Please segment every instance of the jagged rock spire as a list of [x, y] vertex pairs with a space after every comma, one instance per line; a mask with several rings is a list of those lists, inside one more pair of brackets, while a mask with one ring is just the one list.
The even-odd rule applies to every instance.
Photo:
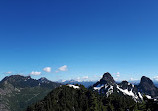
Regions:
[[102, 85], [102, 84], [115, 85], [116, 84], [113, 78], [109, 72], [105, 72], [107, 73], [104, 73], [102, 78], [99, 80], [101, 81], [99, 81], [95, 84], [92, 86], [97, 86], [98, 84]]

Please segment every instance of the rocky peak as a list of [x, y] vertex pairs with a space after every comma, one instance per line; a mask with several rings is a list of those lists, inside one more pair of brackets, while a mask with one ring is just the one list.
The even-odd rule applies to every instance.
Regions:
[[41, 83], [49, 83], [51, 81], [47, 79], [48, 78], [42, 77], [41, 78], [37, 80]]
[[140, 83], [142, 85], [154, 85], [151, 79], [145, 76], [142, 76]]
[[139, 86], [138, 85], [140, 92], [141, 92], [145, 94], [150, 95], [153, 97], [154, 97], [158, 96], [158, 89], [154, 84], [150, 78], [143, 76], [142, 76]]
[[122, 81], [122, 82], [118, 84], [123, 87], [128, 87], [129, 84], [130, 86], [130, 83], [126, 81]]
[[137, 91], [137, 87], [136, 89], [135, 85], [132, 84], [127, 81], [122, 81], [122, 82], [118, 84], [120, 88], [124, 89], [123, 90], [127, 89], [128, 91], [132, 91], [131, 90], [136, 92]]
[[114, 85], [115, 83], [114, 79], [113, 78], [109, 72], [108, 72], [104, 73], [104, 74], [101, 80], [99, 81], [104, 84]]
[[105, 72], [107, 73], [104, 73], [102, 78], [100, 79], [101, 80], [96, 83], [97, 84], [92, 85], [95, 87], [99, 85], [101, 86], [102, 85], [106, 85], [104, 84], [111, 85], [115, 85], [116, 84], [113, 78], [109, 72]]

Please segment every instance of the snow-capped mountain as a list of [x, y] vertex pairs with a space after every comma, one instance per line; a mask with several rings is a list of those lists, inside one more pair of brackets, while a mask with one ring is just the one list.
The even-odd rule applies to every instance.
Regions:
[[119, 93], [123, 93], [125, 95], [131, 96], [135, 101], [139, 101], [143, 99], [142, 95], [138, 90], [137, 86], [130, 83], [126, 81], [123, 81], [117, 85], [117, 92]]
[[117, 86], [113, 78], [110, 73], [106, 72], [108, 73], [105, 73], [101, 79], [99, 80], [101, 81], [99, 81], [93, 85], [93, 89], [96, 90], [98, 90], [98, 92], [103, 93], [105, 93], [107, 96], [114, 92], [114, 87], [116, 87]]
[[148, 78], [144, 76], [141, 79], [141, 81], [139, 85], [134, 85], [126, 81], [122, 81], [121, 83], [117, 84], [114, 80], [110, 73], [106, 72], [108, 73], [104, 73], [103, 77], [98, 82], [93, 85], [93, 89], [98, 91], [99, 93], [106, 94], [106, 96], [108, 96], [113, 93], [117, 93], [125, 95], [132, 97], [135, 101], [141, 101], [143, 99], [143, 95], [146, 95], [147, 98], [158, 98], [158, 88], [153, 84], [152, 80], [151, 80]]

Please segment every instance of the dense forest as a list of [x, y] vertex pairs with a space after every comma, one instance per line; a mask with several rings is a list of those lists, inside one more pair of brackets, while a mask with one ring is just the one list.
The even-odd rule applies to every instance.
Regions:
[[156, 101], [148, 99], [145, 97], [144, 96], [144, 100], [140, 102], [135, 102], [131, 97], [124, 95], [120, 95], [116, 93], [112, 93], [110, 96], [106, 97], [105, 95], [101, 95], [97, 92], [96, 91], [92, 91], [92, 89], [88, 89], [83, 86], [84, 85], [79, 85], [79, 88], [68, 87], [67, 85], [63, 85], [63, 86], [57, 88], [48, 94], [43, 100], [36, 103], [28, 107], [26, 111], [157, 111], [158, 107], [158, 103]]

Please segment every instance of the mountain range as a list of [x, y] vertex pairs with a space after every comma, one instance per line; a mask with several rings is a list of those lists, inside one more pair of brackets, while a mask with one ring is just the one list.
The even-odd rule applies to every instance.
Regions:
[[158, 88], [154, 84], [152, 80], [147, 77], [143, 76], [142, 77], [139, 84], [133, 84], [127, 81], [117, 82], [114, 80], [110, 73], [103, 73], [103, 77], [99, 81], [95, 82], [84, 82], [88, 85], [86, 87], [82, 85], [72, 85], [77, 83], [74, 81], [65, 81], [63, 84], [59, 83], [53, 82], [43, 77], [37, 80], [33, 79], [29, 76], [13, 75], [6, 77], [0, 81], [0, 111], [22, 111], [27, 109], [27, 111], [54, 111], [61, 110], [70, 111], [75, 109], [77, 111], [107, 111], [105, 110], [114, 111], [119, 111], [139, 109], [146, 111], [146, 109], [150, 109], [152, 111], [156, 111], [155, 108], [158, 104], [157, 100], [158, 96]]
[[122, 82], [117, 84], [114, 80], [112, 76], [108, 72], [104, 74], [102, 78], [98, 82], [94, 84], [92, 88], [95, 90], [96, 90], [100, 93], [103, 93], [107, 95], [107, 96], [110, 95], [110, 94], [115, 92], [116, 93], [122, 94], [130, 96], [136, 101], [141, 101], [143, 99], [143, 95], [145, 95], [149, 98], [157, 99], [158, 95], [158, 89], [154, 84], [151, 79], [150, 79], [147, 77], [143, 76], [141, 79], [140, 83], [138, 85], [134, 85], [126, 81], [122, 81]]
[[149, 78], [144, 76], [142, 77], [140, 82], [138, 85], [134, 85], [126, 81], [122, 81], [121, 83], [116, 83], [110, 73], [106, 72], [108, 73], [104, 73], [102, 78], [97, 82], [90, 87], [88, 88], [83, 87], [85, 86], [79, 85], [70, 85], [72, 84], [62, 85], [63, 86], [57, 88], [52, 91], [42, 100], [34, 104], [29, 106], [26, 111], [63, 111], [61, 110], [68, 111], [119, 111], [157, 111], [158, 107], [157, 94], [158, 89]]

